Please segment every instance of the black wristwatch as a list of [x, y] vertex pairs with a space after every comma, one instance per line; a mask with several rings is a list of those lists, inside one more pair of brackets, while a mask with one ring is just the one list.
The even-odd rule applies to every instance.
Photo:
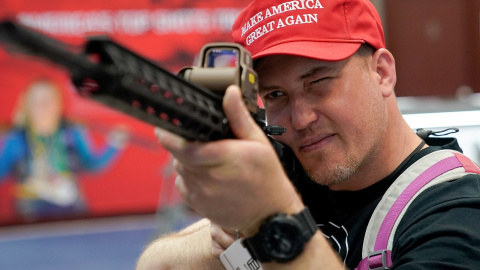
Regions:
[[244, 244], [254, 258], [261, 262], [275, 262], [284, 263], [292, 260], [302, 253], [306, 243], [310, 240], [317, 230], [316, 224], [307, 207], [299, 213], [294, 215], [278, 214], [270, 217], [263, 222], [259, 229], [258, 233], [251, 237], [244, 240]]

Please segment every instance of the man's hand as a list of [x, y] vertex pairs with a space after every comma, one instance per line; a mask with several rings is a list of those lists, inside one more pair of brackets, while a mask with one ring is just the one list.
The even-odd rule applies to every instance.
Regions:
[[206, 217], [223, 228], [230, 230], [239, 229], [246, 237], [254, 234], [262, 220], [272, 214], [280, 212], [291, 213], [300, 212], [304, 207], [299, 197], [284, 172], [277, 155], [267, 137], [250, 115], [242, 101], [240, 89], [235, 86], [231, 86], [227, 89], [223, 102], [224, 111], [236, 139], [228, 139], [207, 143], [189, 142], [182, 138], [167, 131], [156, 128], [156, 135], [163, 146], [172, 153], [176, 160], [175, 165], [178, 175], [176, 182], [177, 187], [188, 205], [201, 215]]
[[212, 249], [212, 253], [215, 258], [219, 259], [220, 255], [237, 239], [237, 233], [234, 231], [228, 231], [222, 228], [214, 223], [211, 223], [211, 227]]

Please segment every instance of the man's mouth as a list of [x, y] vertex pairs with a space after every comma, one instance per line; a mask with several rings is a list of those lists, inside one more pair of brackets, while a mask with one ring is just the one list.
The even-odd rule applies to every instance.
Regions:
[[302, 141], [301, 145], [299, 148], [301, 152], [309, 152], [314, 151], [323, 147], [331, 141], [335, 135], [336, 134], [330, 133], [328, 134], [321, 134], [314, 137], [311, 137]]

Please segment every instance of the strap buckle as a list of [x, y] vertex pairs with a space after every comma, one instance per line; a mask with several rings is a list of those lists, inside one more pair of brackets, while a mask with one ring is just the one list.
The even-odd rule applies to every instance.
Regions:
[[375, 251], [369, 254], [367, 258], [367, 265], [369, 270], [389, 270], [392, 263], [391, 258], [391, 251], [386, 249], [384, 249], [382, 250]]

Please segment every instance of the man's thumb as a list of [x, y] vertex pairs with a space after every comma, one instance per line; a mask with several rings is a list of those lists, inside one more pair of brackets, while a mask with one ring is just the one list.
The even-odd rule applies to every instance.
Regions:
[[244, 103], [242, 99], [241, 89], [236, 85], [232, 85], [227, 88], [223, 101], [223, 108], [231, 129], [236, 138], [243, 139], [261, 141], [269, 142], [264, 133], [261, 129], [255, 122], [251, 116]]

